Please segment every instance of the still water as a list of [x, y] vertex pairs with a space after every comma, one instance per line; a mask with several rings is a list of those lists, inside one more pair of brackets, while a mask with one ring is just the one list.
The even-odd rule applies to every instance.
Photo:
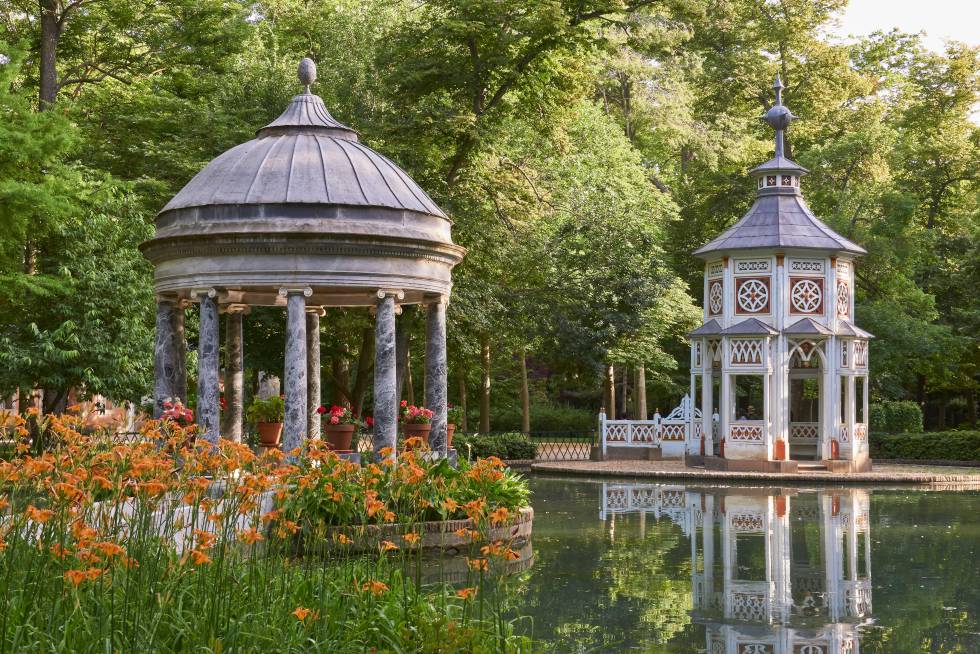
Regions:
[[980, 540], [980, 492], [932, 492], [906, 489], [745, 487], [658, 483], [615, 483], [532, 476], [535, 564], [521, 585], [521, 612], [533, 616], [533, 635], [559, 653], [609, 652], [741, 654], [980, 653], [980, 565], [976, 557]]

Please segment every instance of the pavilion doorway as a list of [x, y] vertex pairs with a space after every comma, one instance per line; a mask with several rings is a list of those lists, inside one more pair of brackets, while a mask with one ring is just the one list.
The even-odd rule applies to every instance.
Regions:
[[819, 369], [790, 369], [789, 376], [789, 455], [792, 460], [813, 460], [820, 459], [820, 437], [822, 433], [821, 400], [823, 390], [822, 377]]

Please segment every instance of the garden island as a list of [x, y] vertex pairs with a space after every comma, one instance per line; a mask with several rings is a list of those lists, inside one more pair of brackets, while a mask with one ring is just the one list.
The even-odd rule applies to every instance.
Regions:
[[[980, 391], [980, 192], [980, 45], [969, 29], [972, 7], [930, 8], [904, 27], [901, 3], [880, 3], [872, 29], [854, 28], [855, 12], [874, 10], [875, 0], [724, 0], [708, 3], [637, 0], [238, 1], [7, 0], [0, 14], [0, 652], [698, 652], [744, 654], [980, 652], [980, 607], [975, 570], [980, 484], [977, 396]], [[939, 43], [936, 29], [961, 37]]]

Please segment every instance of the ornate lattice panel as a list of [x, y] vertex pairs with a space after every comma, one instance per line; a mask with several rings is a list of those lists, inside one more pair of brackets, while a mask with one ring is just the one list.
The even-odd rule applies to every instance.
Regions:
[[843, 318], [848, 318], [850, 311], [850, 290], [849, 283], [844, 280], [838, 279], [836, 291], [836, 304], [838, 317]]
[[729, 440], [736, 442], [743, 442], [762, 443], [764, 440], [764, 430], [762, 425], [744, 425], [734, 424], [729, 426]]
[[840, 341], [840, 359], [842, 368], [849, 368], [849, 344], [846, 340]]
[[686, 503], [686, 495], [685, 491], [673, 490], [663, 490], [661, 498], [662, 508], [684, 508]]
[[711, 262], [707, 265], [706, 275], [710, 278], [723, 276], [724, 271], [724, 263], [721, 261], [715, 261]]
[[698, 420], [694, 424], [694, 433], [693, 440], [699, 440], [703, 437], [704, 433], [703, 421]]
[[722, 280], [711, 280], [708, 286], [707, 297], [708, 314], [712, 316], [722, 315], [724, 306], [724, 284]]
[[863, 368], [868, 366], [868, 342], [859, 340], [854, 342], [855, 358], [855, 363], [857, 366]]
[[770, 312], [770, 278], [756, 278], [742, 278], [736, 280], [736, 312], [742, 314], [765, 314]]
[[790, 438], [794, 440], [815, 440], [819, 438], [819, 423], [790, 423]]
[[771, 259], [740, 259], [735, 261], [735, 275], [750, 275], [760, 273], [767, 273], [771, 272]]
[[702, 367], [702, 342], [698, 340], [693, 343], [694, 359], [694, 365], [698, 368]]
[[753, 642], [751, 643], [739, 643], [737, 652], [740, 654], [774, 654], [775, 650], [774, 645], [767, 643], [761, 643]]
[[626, 510], [629, 506], [629, 498], [626, 490], [624, 489], [609, 488], [606, 492], [606, 505], [609, 510]]
[[657, 489], [654, 487], [633, 487], [631, 490], [630, 504], [631, 508], [656, 508], [657, 500]]
[[626, 442], [629, 428], [629, 426], [624, 424], [607, 424], [606, 427], [605, 437], [607, 442]]
[[861, 441], [866, 440], [867, 436], [867, 425], [863, 423], [857, 423], [854, 427], [854, 441]]
[[[731, 613], [733, 619], [755, 622], [760, 622], [766, 620], [766, 603], [764, 595], [755, 593], [746, 593], [734, 592], [731, 597]], [[746, 654], [755, 654], [750, 649]]]
[[819, 314], [823, 312], [823, 280], [814, 278], [790, 278], [790, 312], [794, 314]]
[[819, 259], [792, 259], [789, 266], [790, 273], [824, 273], [824, 261]]
[[633, 425], [632, 432], [632, 438], [633, 442], [653, 443], [656, 441], [656, 425], [652, 424], [639, 424]]
[[708, 355], [713, 367], [721, 367], [722, 351], [721, 342], [717, 340], [710, 340], [708, 343]]
[[686, 436], [686, 424], [663, 424], [661, 428], [661, 441], [669, 442], [678, 441], [684, 441]]
[[734, 513], [731, 517], [731, 526], [737, 532], [757, 532], [764, 531], [765, 527], [764, 520], [761, 515], [752, 513]]
[[844, 443], [850, 442], [848, 426], [845, 424], [839, 424], [838, 436], [839, 442]]
[[734, 339], [730, 341], [730, 363], [733, 365], [762, 365], [765, 361], [765, 341], [762, 339]]

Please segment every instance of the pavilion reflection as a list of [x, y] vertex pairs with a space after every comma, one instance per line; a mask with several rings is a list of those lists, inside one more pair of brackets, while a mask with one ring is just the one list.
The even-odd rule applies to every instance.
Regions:
[[871, 589], [869, 511], [870, 492], [860, 489], [813, 490], [760, 488], [703, 488], [666, 484], [603, 484], [600, 518], [607, 522], [610, 538], [615, 538], [617, 514], [638, 514], [642, 532], [648, 519], [668, 519], [679, 525], [690, 540], [692, 580], [692, 620], [704, 626], [708, 654], [858, 654], [860, 646], [859, 626], [871, 621]]

